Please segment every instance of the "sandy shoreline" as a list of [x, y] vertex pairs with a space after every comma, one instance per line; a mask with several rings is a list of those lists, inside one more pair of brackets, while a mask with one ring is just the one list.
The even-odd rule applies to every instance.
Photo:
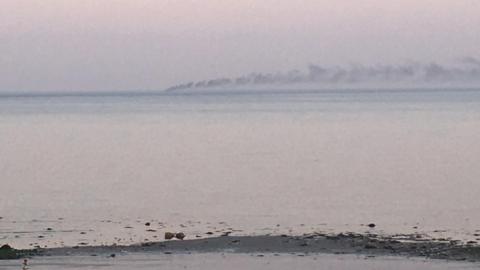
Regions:
[[282, 235], [272, 236], [268, 235], [260, 236], [225, 236], [187, 240], [175, 240], [156, 242], [149, 242], [133, 245], [123, 246], [119, 245], [105, 246], [85, 246], [39, 249], [32, 252], [27, 250], [27, 255], [40, 256], [115, 256], [122, 253], [132, 253], [147, 252], [167, 255], [174, 254], [207, 253], [217, 253], [221, 252], [238, 253], [298, 254], [302, 255], [315, 254], [348, 254], [374, 256], [387, 256], [418, 257], [459, 261], [480, 262], [480, 247], [472, 243], [467, 244], [456, 241], [424, 239], [416, 235], [383, 236], [372, 234], [365, 234], [343, 233], [330, 235], [318, 233], [295, 236]]
[[146, 242], [134, 245], [82, 246], [25, 250], [14, 250], [19, 257], [0, 260], [0, 270], [19, 269], [23, 257], [28, 258], [30, 269], [40, 270], [95, 269], [113, 270], [134, 269], [152, 270], [161, 268], [170, 269], [254, 269], [273, 269], [277, 270], [298, 269], [342, 269], [346, 270], [389, 269], [405, 270], [410, 269], [425, 270], [464, 269], [477, 269], [480, 262], [480, 248], [472, 243], [468, 244], [457, 241], [430, 239], [416, 235], [402, 235], [388, 236], [373, 234], [358, 234], [350, 233], [330, 234], [314, 233], [296, 236], [284, 235], [240, 236], [219, 236], [186, 240], [167, 240], [159, 242]]

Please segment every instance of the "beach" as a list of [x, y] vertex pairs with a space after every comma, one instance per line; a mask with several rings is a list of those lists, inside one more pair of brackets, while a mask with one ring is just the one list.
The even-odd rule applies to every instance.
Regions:
[[[386, 237], [375, 235], [363, 235], [350, 233], [334, 235], [316, 234], [297, 236], [244, 236], [238, 237], [224, 236], [190, 240], [177, 240], [157, 242], [151, 242], [128, 246], [95, 246], [73, 247], [31, 250], [29, 254], [24, 253], [24, 258], [28, 258], [29, 269], [155, 269], [166, 267], [170, 269], [183, 269], [187, 268], [200, 269], [288, 269], [296, 268], [305, 269], [316, 269], [325, 267], [332, 269], [464, 269], [477, 269], [480, 261], [480, 248], [472, 245], [464, 245], [454, 241], [436, 241], [429, 239], [421, 239], [413, 235], [407, 236]], [[23, 258], [0, 261], [0, 269], [19, 269], [19, 264]]]

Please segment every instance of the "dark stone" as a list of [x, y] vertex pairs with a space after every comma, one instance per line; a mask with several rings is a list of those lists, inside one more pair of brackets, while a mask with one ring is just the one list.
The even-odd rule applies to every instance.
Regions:
[[376, 249], [377, 247], [375, 245], [369, 244], [367, 244], [363, 247], [366, 249]]
[[112, 258], [115, 258], [116, 256], [116, 254], [110, 254], [111, 259]]
[[146, 226], [150, 226], [152, 224], [150, 222], [146, 222], [145, 225]]
[[13, 250], [13, 248], [7, 244], [6, 244], [0, 247], [1, 252], [2, 251], [8, 251]]
[[0, 260], [8, 260], [17, 259], [21, 258], [21, 253], [20, 255], [17, 251], [7, 244], [6, 244], [0, 247]]
[[376, 224], [372, 223], [371, 223], [367, 225], [368, 227], [372, 228], [376, 227]]
[[182, 232], [178, 233], [176, 233], [175, 236], [177, 239], [183, 240], [184, 239], [186, 235]]
[[209, 235], [213, 235], [213, 232], [208, 232], [205, 234]]
[[175, 234], [170, 232], [166, 232], [164, 236], [165, 239], [168, 240], [173, 239], [175, 236]]
[[226, 231], [228, 232], [224, 232], [221, 236], [225, 237], [230, 235], [232, 232], [230, 231]]

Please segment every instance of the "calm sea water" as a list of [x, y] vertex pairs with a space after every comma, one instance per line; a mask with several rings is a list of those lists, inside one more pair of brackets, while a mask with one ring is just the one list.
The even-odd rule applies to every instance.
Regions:
[[211, 231], [218, 234], [227, 229], [239, 234], [298, 233], [317, 231], [368, 231], [364, 224], [375, 222], [379, 233], [423, 233], [463, 239], [474, 239], [480, 223], [480, 90], [450, 90], [360, 91], [306, 91], [182, 94], [148, 94], [45, 96], [1, 96], [0, 104], [0, 243], [7, 242], [19, 247], [111, 243], [130, 243], [161, 238], [164, 231], [185, 231], [190, 238]]

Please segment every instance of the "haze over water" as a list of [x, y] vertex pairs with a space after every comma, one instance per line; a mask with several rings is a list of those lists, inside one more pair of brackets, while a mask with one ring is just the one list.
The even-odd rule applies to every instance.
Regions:
[[[112, 243], [114, 237], [129, 237], [131, 242], [143, 241], [145, 237], [143, 222], [152, 220], [162, 223], [158, 230], [183, 230], [189, 235], [205, 232], [219, 226], [242, 230], [239, 234], [326, 231], [365, 231], [363, 224], [375, 222], [380, 232], [395, 233], [417, 231], [431, 233], [439, 229], [445, 236], [470, 239], [480, 223], [480, 205], [478, 198], [480, 167], [477, 163], [480, 152], [480, 90], [453, 89], [449, 90], [368, 90], [241, 92], [220, 91], [216, 93], [91, 95], [0, 96], [0, 202], [1, 208], [0, 239], [5, 238], [11, 243], [26, 246], [34, 241], [47, 245], [74, 244], [81, 240], [78, 231], [86, 231], [99, 242]], [[44, 240], [35, 238], [49, 226], [57, 231]], [[124, 226], [132, 226], [135, 233], [125, 230]]]

